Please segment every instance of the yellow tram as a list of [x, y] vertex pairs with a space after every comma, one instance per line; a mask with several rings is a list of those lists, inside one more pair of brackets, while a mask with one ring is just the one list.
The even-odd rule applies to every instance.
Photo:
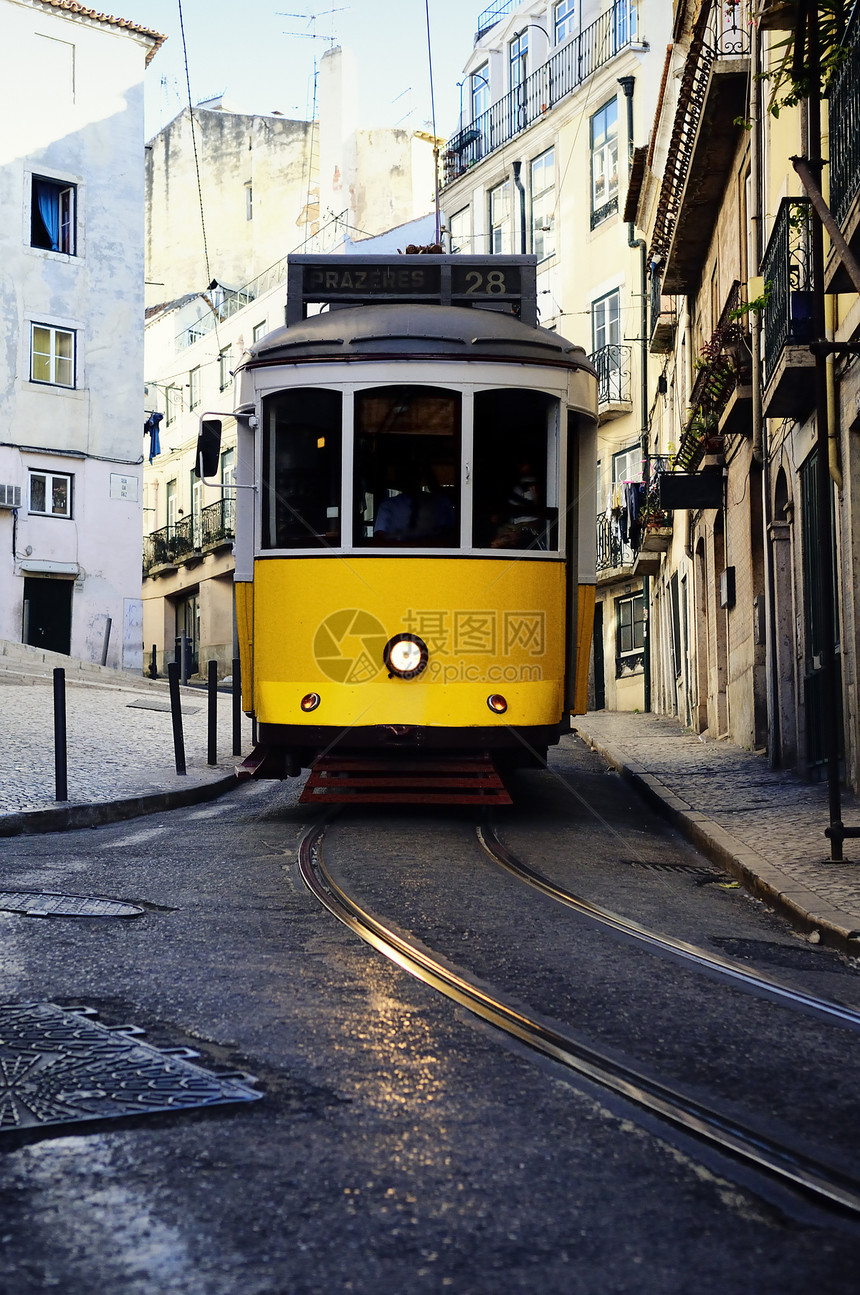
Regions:
[[[407, 758], [481, 752], [514, 764], [540, 762], [569, 725], [569, 714], [585, 710], [594, 603], [596, 376], [582, 349], [536, 324], [536, 258], [523, 256], [411, 255], [391, 257], [290, 257], [286, 325], [251, 346], [236, 371], [237, 466], [236, 591], [244, 709], [257, 721], [258, 750], [253, 766], [262, 776], [293, 776], [324, 753]], [[206, 475], [221, 425], [206, 416], [197, 470]]]

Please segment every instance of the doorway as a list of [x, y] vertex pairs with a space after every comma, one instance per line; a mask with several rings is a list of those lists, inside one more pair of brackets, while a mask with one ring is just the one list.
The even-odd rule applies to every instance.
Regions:
[[71, 616], [73, 580], [44, 577], [25, 577], [23, 600], [23, 626], [22, 641], [37, 648], [69, 655], [71, 640]]

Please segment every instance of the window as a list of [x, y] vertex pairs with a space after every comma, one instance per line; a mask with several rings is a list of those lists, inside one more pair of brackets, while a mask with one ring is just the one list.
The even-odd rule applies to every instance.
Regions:
[[263, 411], [263, 548], [322, 548], [341, 545], [341, 393], [331, 390], [298, 388], [267, 398]]
[[555, 253], [554, 215], [555, 209], [555, 166], [554, 149], [550, 149], [531, 163], [531, 228], [532, 250], [539, 260], [544, 260]]
[[642, 452], [640, 443], [636, 443], [632, 446], [613, 455], [612, 463], [613, 475], [613, 483], [618, 484], [625, 482], [639, 482], [643, 481], [642, 464]]
[[468, 207], [450, 217], [448, 234], [449, 252], [454, 253], [461, 252], [470, 254], [472, 241], [471, 232], [471, 209]]
[[218, 360], [219, 368], [219, 382], [220, 390], [223, 391], [232, 384], [232, 374], [230, 370], [231, 348], [230, 346], [220, 349]]
[[252, 342], [255, 344], [265, 336], [267, 328], [266, 321], [262, 321], [253, 327], [252, 338]]
[[168, 386], [165, 390], [166, 418], [166, 425], [171, 425], [177, 418], [182, 410], [182, 393], [179, 387], [173, 386]]
[[490, 107], [489, 67], [486, 62], [470, 76], [471, 111], [471, 119], [474, 123]]
[[253, 189], [252, 184], [249, 180], [244, 186], [245, 192], [245, 217], [248, 222], [253, 219]]
[[630, 397], [627, 388], [627, 376], [623, 372], [622, 360], [623, 354], [620, 344], [620, 291], [616, 289], [592, 303], [593, 361], [598, 373], [598, 398], [600, 404], [617, 403]]
[[199, 405], [201, 401], [201, 373], [200, 366], [190, 371], [189, 376], [189, 406], [192, 410]]
[[224, 534], [233, 534], [235, 529], [235, 490], [225, 488], [233, 486], [235, 481], [236, 465], [236, 448], [229, 448], [221, 453], [221, 481], [222, 485], [220, 509], [221, 513], [221, 529]]
[[37, 97], [41, 107], [64, 108], [75, 102], [75, 44], [34, 32], [35, 37], [34, 62], [32, 67], [28, 67], [28, 78], [31, 90]]
[[31, 217], [31, 246], [71, 255], [75, 255], [75, 207], [76, 189], [74, 185], [33, 175], [32, 180]]
[[509, 86], [512, 91], [526, 80], [527, 71], [528, 33], [527, 29], [513, 37], [509, 45]]
[[616, 600], [616, 677], [639, 670], [643, 667], [645, 616], [643, 593], [638, 593], [631, 596]]
[[473, 547], [542, 551], [558, 549], [558, 401], [542, 393], [510, 389], [475, 392], [474, 403], [473, 497]]
[[512, 228], [510, 198], [510, 182], [506, 181], [489, 192], [490, 253], [495, 254], [510, 254], [511, 250]]
[[72, 479], [71, 475], [43, 472], [29, 472], [29, 513], [70, 518], [72, 514]]
[[174, 479], [167, 482], [166, 489], [166, 522], [171, 531], [175, 528], [178, 518], [178, 497], [177, 480]]
[[39, 324], [32, 324], [31, 364], [31, 381], [56, 385], [71, 388], [75, 387], [75, 332]]
[[592, 195], [591, 216], [591, 228], [593, 229], [604, 220], [616, 213], [618, 209], [618, 144], [617, 99], [613, 99], [592, 116], [590, 124], [591, 172]]
[[403, 386], [379, 387], [357, 393], [355, 411], [355, 540], [356, 545], [381, 544], [409, 547], [456, 547], [459, 543], [461, 432], [461, 394], [434, 387]]
[[570, 35], [573, 30], [574, 22], [575, 0], [559, 0], [554, 7], [554, 42], [557, 46]]
[[637, 31], [637, 12], [635, 0], [619, 0], [613, 7], [613, 18], [615, 31], [616, 47], [619, 48], [628, 43], [636, 41]]

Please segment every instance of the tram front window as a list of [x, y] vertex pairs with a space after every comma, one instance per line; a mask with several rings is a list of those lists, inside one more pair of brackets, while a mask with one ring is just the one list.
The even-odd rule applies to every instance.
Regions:
[[355, 411], [355, 481], [354, 540], [355, 545], [389, 545], [407, 547], [457, 547], [459, 542], [461, 430], [461, 398], [458, 392], [426, 387], [402, 386], [377, 388], [357, 393]]
[[267, 548], [302, 548], [339, 546], [341, 541], [341, 396], [339, 392], [322, 389], [296, 389], [269, 398], [264, 404], [263, 523], [263, 546]]
[[541, 551], [558, 549], [557, 438], [552, 429], [557, 421], [558, 402], [544, 393], [511, 389], [477, 392], [474, 399], [473, 547]]

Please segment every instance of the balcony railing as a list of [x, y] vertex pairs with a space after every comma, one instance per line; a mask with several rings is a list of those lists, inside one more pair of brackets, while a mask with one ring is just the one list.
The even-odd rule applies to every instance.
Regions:
[[729, 293], [718, 323], [710, 339], [702, 348], [697, 364], [697, 375], [689, 396], [690, 416], [682, 432], [675, 460], [677, 467], [684, 472], [696, 470], [710, 443], [720, 434], [720, 421], [735, 390], [751, 380], [751, 345], [740, 312], [744, 305], [744, 293], [740, 283], [735, 281]]
[[475, 37], [476, 41], [502, 18], [517, 8], [522, 0], [495, 0], [480, 13], [477, 22], [477, 28]]
[[811, 223], [811, 204], [807, 198], [788, 198], [782, 200], [770, 239], [762, 261], [762, 273], [767, 289], [767, 299], [762, 312], [763, 352], [763, 377], [765, 386], [773, 374], [785, 346], [807, 346], [813, 339], [813, 281]]
[[238, 290], [225, 293], [220, 301], [211, 301], [210, 313], [178, 333], [175, 340], [176, 351], [187, 348], [210, 333], [220, 324], [230, 318], [255, 300], [286, 281], [287, 275], [287, 258], [285, 257]]
[[841, 44], [848, 51], [834, 75], [829, 97], [830, 145], [829, 169], [831, 209], [837, 221], [843, 226], [860, 189], [860, 6], [855, 4]]
[[617, 0], [614, 4], [593, 23], [559, 49], [523, 82], [449, 140], [445, 155], [444, 184], [452, 183], [471, 166], [497, 149], [545, 115], [548, 110], [573, 91], [623, 49], [637, 41], [638, 15], [633, 0]]
[[235, 534], [235, 499], [226, 497], [202, 509], [199, 513], [157, 530], [143, 537], [143, 570], [145, 575], [157, 567], [181, 564], [222, 542], [232, 539]]
[[589, 358], [597, 371], [598, 383], [598, 407], [612, 404], [626, 404], [630, 402], [631, 366], [632, 347], [626, 345], [608, 344], [591, 354]]
[[598, 574], [615, 569], [632, 568], [635, 558], [635, 550], [628, 544], [623, 542], [617, 524], [602, 514], [597, 520], [596, 541], [596, 570]]

